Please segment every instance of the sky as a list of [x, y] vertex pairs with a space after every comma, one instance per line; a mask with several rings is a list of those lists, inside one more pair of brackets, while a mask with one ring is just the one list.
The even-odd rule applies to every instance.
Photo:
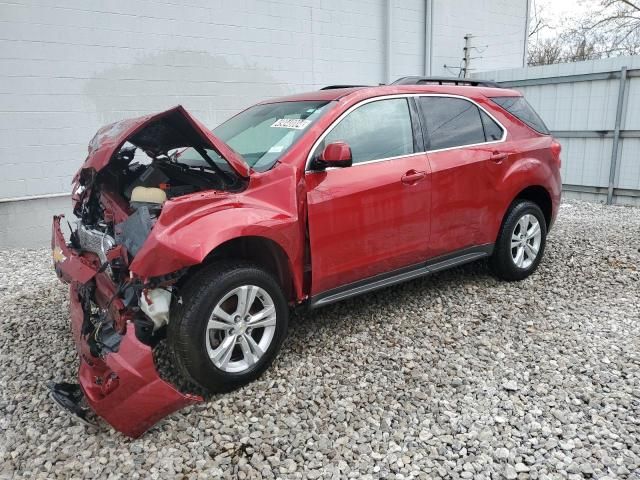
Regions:
[[[564, 19], [574, 17], [576, 12], [584, 13], [583, 12], [592, 8], [598, 4], [600, 0], [532, 0], [531, 5], [531, 15], [535, 12], [537, 8], [541, 8], [544, 16], [551, 27], [559, 27]], [[549, 37], [554, 35], [553, 29], [545, 29], [540, 34], [541, 38]]]

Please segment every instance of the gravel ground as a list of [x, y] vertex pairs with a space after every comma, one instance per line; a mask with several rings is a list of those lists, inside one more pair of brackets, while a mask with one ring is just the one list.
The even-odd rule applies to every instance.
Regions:
[[545, 260], [536, 274], [521, 283], [497, 282], [481, 262], [338, 304], [294, 319], [289, 336], [276, 363], [261, 379], [242, 389], [172, 415], [138, 440], [129, 440], [101, 423], [97, 429], [77, 425], [48, 399], [45, 381], [75, 378], [77, 359], [69, 334], [66, 291], [51, 272], [49, 250], [0, 251], [0, 300], [3, 314], [0, 323], [0, 478], [104, 477], [115, 478], [356, 478], [640, 478], [640, 210], [575, 202], [563, 204], [558, 222], [550, 237]]

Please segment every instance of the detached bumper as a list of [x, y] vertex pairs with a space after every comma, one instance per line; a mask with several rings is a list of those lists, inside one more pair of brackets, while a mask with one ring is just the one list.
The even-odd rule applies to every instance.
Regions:
[[89, 334], [85, 334], [87, 318], [82, 295], [91, 290], [84, 287], [92, 285], [96, 295], [91, 300], [102, 308], [109, 308], [109, 313], [123, 305], [119, 300], [108, 303], [117, 288], [91, 259], [68, 247], [60, 228], [60, 217], [53, 217], [52, 247], [55, 271], [62, 280], [70, 285], [70, 300], [71, 322], [74, 340], [80, 357], [79, 382], [88, 404], [97, 415], [103, 418], [117, 430], [130, 437], [138, 437], [164, 417], [186, 406], [202, 401], [201, 397], [182, 393], [170, 384], [159, 377], [153, 360], [152, 349], [138, 340], [133, 325], [128, 321], [116, 350], [99, 356], [94, 356], [87, 341]]

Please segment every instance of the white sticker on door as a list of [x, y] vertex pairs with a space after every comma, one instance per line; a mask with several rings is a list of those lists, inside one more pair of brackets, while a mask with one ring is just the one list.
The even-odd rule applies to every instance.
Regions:
[[307, 127], [312, 121], [305, 119], [278, 119], [270, 126], [273, 128], [279, 128], [296, 129], [301, 130]]

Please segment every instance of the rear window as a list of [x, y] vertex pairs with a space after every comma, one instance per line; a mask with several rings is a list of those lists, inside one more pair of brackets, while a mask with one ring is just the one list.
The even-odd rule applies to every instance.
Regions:
[[492, 97], [491, 100], [503, 108], [523, 122], [538, 132], [546, 135], [550, 134], [549, 130], [539, 116], [528, 103], [524, 97], [519, 96], [517, 97]]

